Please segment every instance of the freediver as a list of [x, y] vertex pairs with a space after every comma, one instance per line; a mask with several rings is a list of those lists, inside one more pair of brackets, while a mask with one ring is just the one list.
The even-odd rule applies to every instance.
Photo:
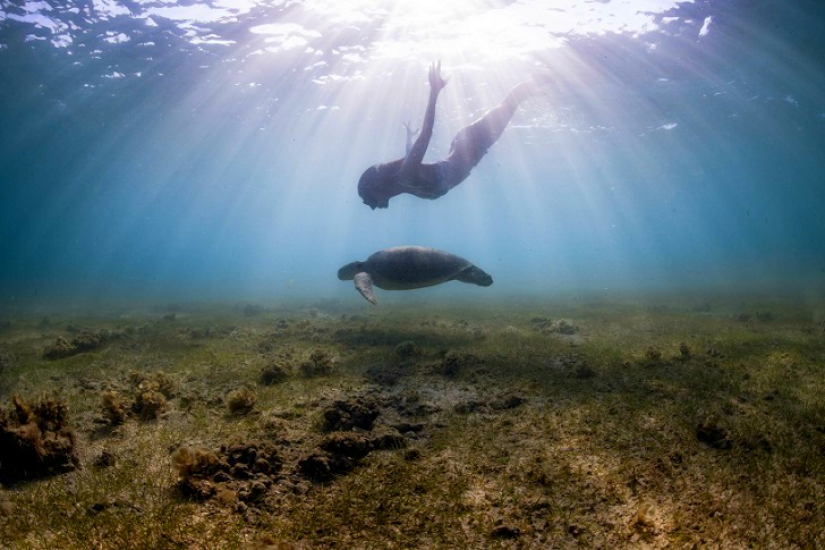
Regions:
[[364, 203], [372, 208], [387, 208], [391, 198], [402, 193], [408, 193], [421, 198], [434, 199], [441, 197], [468, 177], [471, 171], [501, 135], [521, 102], [537, 94], [541, 85], [549, 81], [549, 76], [537, 75], [515, 86], [500, 104], [488, 111], [479, 119], [459, 131], [452, 141], [448, 157], [432, 164], [422, 162], [433, 132], [438, 95], [448, 82], [441, 74], [441, 62], [430, 65], [429, 74], [430, 93], [420, 134], [412, 141], [417, 132], [407, 124], [407, 150], [404, 158], [372, 166], [363, 173], [358, 184], [358, 192]]

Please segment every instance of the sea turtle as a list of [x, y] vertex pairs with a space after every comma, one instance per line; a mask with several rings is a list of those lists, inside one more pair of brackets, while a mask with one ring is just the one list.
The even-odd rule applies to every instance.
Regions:
[[356, 288], [372, 304], [378, 304], [373, 292], [373, 285], [386, 290], [406, 290], [433, 286], [452, 280], [475, 284], [481, 286], [490, 286], [493, 282], [491, 276], [467, 260], [456, 255], [432, 248], [417, 246], [402, 246], [377, 251], [365, 261], [356, 261], [343, 266], [338, 272], [338, 277], [341, 281], [354, 279]]

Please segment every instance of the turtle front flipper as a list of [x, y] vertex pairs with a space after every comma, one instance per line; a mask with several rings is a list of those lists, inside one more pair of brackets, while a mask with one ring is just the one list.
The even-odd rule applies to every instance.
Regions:
[[357, 289], [366, 300], [375, 305], [379, 304], [374, 295], [373, 289], [373, 285], [371, 277], [368, 272], [360, 272], [355, 274], [354, 279], [355, 285]]

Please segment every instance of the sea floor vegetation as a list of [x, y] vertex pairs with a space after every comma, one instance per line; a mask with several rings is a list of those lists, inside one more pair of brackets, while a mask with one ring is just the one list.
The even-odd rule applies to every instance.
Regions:
[[748, 297], [699, 299], [691, 296], [539, 298], [477, 303], [431, 301], [405, 301], [374, 307], [355, 301], [311, 304], [170, 305], [154, 309], [112, 309], [83, 313], [0, 313], [0, 548], [100, 549], [227, 548], [825, 548], [825, 307], [801, 301]]

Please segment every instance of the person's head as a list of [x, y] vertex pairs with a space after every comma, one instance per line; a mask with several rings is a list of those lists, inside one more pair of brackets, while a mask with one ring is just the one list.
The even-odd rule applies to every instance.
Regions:
[[358, 192], [364, 203], [373, 209], [378, 208], [387, 208], [390, 197], [380, 179], [380, 175], [376, 166], [372, 166], [363, 173], [358, 184]]

